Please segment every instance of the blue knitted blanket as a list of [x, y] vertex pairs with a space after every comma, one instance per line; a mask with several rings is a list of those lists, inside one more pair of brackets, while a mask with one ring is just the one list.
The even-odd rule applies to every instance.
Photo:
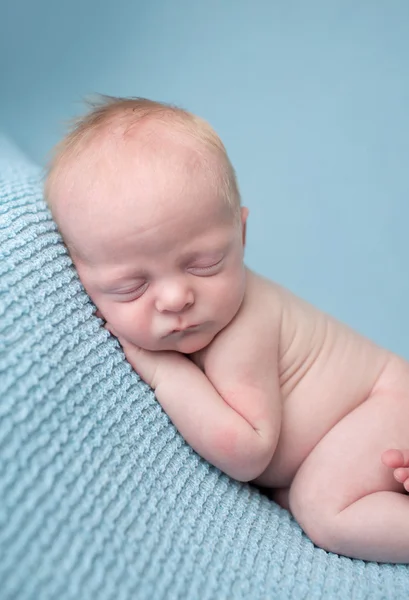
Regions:
[[252, 487], [231, 480], [200, 458], [182, 439], [156, 401], [153, 393], [130, 368], [119, 346], [93, 314], [94, 308], [83, 288], [42, 198], [40, 170], [29, 162], [10, 141], [0, 137], [0, 600], [136, 600], [341, 599], [407, 599], [409, 595], [409, 567], [353, 561], [315, 548], [288, 514]]

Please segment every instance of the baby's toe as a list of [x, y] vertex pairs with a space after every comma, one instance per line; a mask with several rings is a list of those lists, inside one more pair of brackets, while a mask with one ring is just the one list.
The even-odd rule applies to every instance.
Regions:
[[400, 479], [399, 477], [398, 481], [401, 482], [406, 492], [409, 492], [409, 469], [398, 469], [403, 473], [400, 473]]
[[382, 453], [382, 462], [388, 467], [396, 469], [402, 467], [409, 467], [409, 450], [405, 449], [405, 450], [390, 449]]
[[394, 470], [394, 478], [399, 482], [404, 484], [408, 478], [409, 476], [409, 469], [405, 468], [398, 468]]
[[393, 472], [395, 480], [402, 484], [405, 490], [405, 491], [409, 492], [409, 450], [402, 450], [391, 449], [386, 451], [382, 455], [382, 461], [385, 465], [393, 469]]
[[409, 492], [409, 468], [399, 468], [394, 470], [394, 476], [397, 481], [401, 483], [406, 491]]
[[391, 468], [397, 468], [403, 466], [403, 456], [401, 450], [390, 449], [382, 453], [382, 462], [387, 466]]

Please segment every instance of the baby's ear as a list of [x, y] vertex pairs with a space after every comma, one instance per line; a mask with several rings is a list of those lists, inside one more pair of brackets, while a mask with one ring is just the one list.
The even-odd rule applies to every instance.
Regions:
[[246, 207], [241, 207], [241, 216], [242, 232], [242, 236], [243, 246], [245, 246], [246, 242], [246, 232], [247, 220], [249, 213], [249, 209]]

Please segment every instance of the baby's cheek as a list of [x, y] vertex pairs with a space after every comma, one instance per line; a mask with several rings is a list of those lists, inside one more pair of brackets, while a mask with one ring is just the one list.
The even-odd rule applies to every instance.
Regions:
[[117, 307], [117, 308], [112, 315], [111, 321], [116, 324], [115, 328], [121, 331], [121, 334], [127, 339], [137, 345], [143, 345], [143, 340], [150, 335], [150, 330], [151, 326], [149, 317], [141, 308], [136, 306], [134, 302], [130, 302]]
[[229, 321], [233, 314], [235, 314], [239, 308], [243, 300], [244, 288], [239, 278], [229, 278], [231, 279], [226, 279], [220, 287], [217, 294], [217, 300], [220, 313], [226, 316]]
[[114, 302], [105, 297], [96, 297], [92, 299], [97, 308], [97, 315], [103, 318], [112, 328], [119, 337], [123, 337], [127, 340], [137, 345], [143, 345], [144, 340], [148, 334], [149, 328], [149, 320], [142, 315], [139, 306], [134, 302]]

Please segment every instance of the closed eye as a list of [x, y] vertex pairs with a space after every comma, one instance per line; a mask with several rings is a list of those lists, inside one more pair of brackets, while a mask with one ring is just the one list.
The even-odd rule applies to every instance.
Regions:
[[140, 297], [146, 290], [148, 286], [147, 281], [145, 283], [137, 287], [131, 289], [123, 290], [117, 290], [112, 292], [114, 295], [119, 297], [124, 302], [128, 301], [133, 300]]
[[207, 275], [211, 275], [217, 272], [219, 269], [223, 261], [223, 259], [220, 260], [210, 265], [192, 267], [188, 270], [194, 274], [196, 274], [205, 276]]

